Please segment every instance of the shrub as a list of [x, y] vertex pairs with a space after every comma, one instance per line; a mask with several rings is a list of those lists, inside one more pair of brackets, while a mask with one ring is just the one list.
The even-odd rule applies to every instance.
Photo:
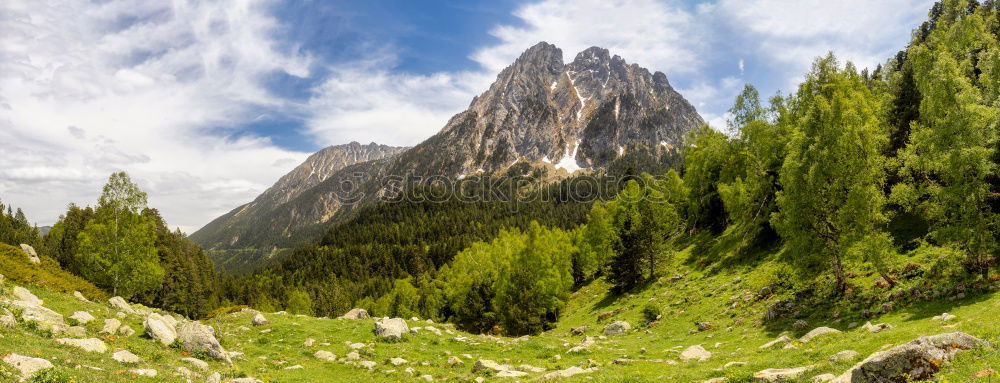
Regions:
[[19, 284], [29, 284], [46, 287], [51, 290], [68, 293], [79, 291], [88, 298], [95, 301], [102, 301], [108, 299], [107, 294], [89, 282], [61, 269], [57, 262], [51, 258], [45, 256], [41, 257], [41, 265], [34, 265], [30, 263], [20, 248], [0, 243], [0, 268], [5, 276], [13, 282]]
[[661, 314], [661, 309], [657, 306], [653, 304], [648, 304], [642, 309], [642, 313], [647, 322], [652, 322], [656, 320]]
[[76, 382], [71, 376], [59, 369], [55, 368], [49, 368], [36, 372], [31, 378], [26, 381], [29, 383], [72, 383]]

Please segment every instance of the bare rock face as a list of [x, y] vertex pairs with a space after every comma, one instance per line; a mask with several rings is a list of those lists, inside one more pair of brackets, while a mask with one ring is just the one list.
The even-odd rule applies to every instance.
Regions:
[[177, 334], [183, 348], [189, 352], [203, 352], [213, 358], [227, 363], [232, 364], [230, 356], [223, 348], [214, 335], [214, 328], [197, 322], [187, 322], [179, 327]]
[[929, 380], [939, 371], [942, 362], [950, 360], [959, 352], [971, 350], [980, 347], [991, 347], [987, 342], [964, 333], [956, 332], [920, 337], [913, 341], [881, 352], [877, 352], [868, 357], [834, 380], [835, 383], [899, 382]]
[[19, 244], [22, 250], [28, 257], [30, 262], [37, 265], [41, 263], [41, 262], [34, 248], [27, 244]]

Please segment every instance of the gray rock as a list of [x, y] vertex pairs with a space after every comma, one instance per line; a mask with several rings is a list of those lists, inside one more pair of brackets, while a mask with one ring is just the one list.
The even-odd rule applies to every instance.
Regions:
[[3, 360], [6, 364], [20, 372], [22, 379], [26, 379], [32, 376], [38, 371], [54, 367], [52, 363], [45, 359], [29, 357], [11, 353], [3, 356]]
[[812, 380], [813, 383], [822, 383], [829, 382], [835, 379], [836, 377], [835, 375], [831, 374], [821, 374], [823, 375], [818, 375], [813, 377]]
[[956, 332], [920, 337], [913, 341], [881, 352], [877, 352], [868, 357], [834, 380], [834, 382], [839, 383], [894, 382], [908, 380], [918, 381], [931, 379], [940, 369], [942, 362], [951, 360], [958, 352], [970, 350], [981, 347], [991, 347], [987, 342], [964, 333]]
[[315, 340], [311, 338], [307, 338], [303, 343], [303, 346], [307, 347], [311, 347], [315, 344]]
[[65, 327], [65, 322], [62, 315], [39, 305], [29, 304], [23, 301], [15, 301], [11, 304], [21, 310], [21, 321], [35, 323], [40, 328], [46, 329], [55, 332], [61, 332]]
[[265, 325], [269, 323], [269, 321], [260, 313], [256, 313], [258, 314], [255, 314], [251, 321], [252, 325], [257, 326]]
[[808, 322], [807, 322], [803, 320], [796, 320], [793, 324], [793, 328], [797, 330], [803, 330], [809, 327]]
[[464, 362], [459, 358], [455, 356], [450, 356], [447, 361], [448, 365], [451, 366], [455, 366], [464, 364]]
[[79, 326], [72, 326], [64, 329], [63, 334], [73, 337], [82, 338], [87, 336], [87, 332], [85, 327]]
[[177, 338], [177, 334], [174, 328], [166, 324], [160, 315], [153, 313], [146, 317], [143, 324], [147, 334], [152, 338], [167, 346], [171, 345]]
[[603, 332], [606, 336], [610, 336], [623, 334], [629, 331], [632, 327], [628, 322], [622, 321], [615, 321], [604, 328]]
[[956, 319], [957, 317], [953, 315], [946, 312], [938, 316], [933, 317], [932, 320], [941, 321], [948, 321]]
[[510, 366], [501, 364], [496, 362], [492, 360], [484, 359], [480, 359], [476, 361], [473, 367], [473, 372], [490, 371], [497, 372], [508, 371], [514, 369]]
[[320, 350], [313, 354], [315, 358], [327, 361], [336, 361], [336, 356], [332, 353], [328, 351]]
[[77, 299], [82, 302], [90, 302], [82, 293], [78, 291], [74, 291], [73, 294], [73, 296]]
[[360, 360], [360, 354], [356, 351], [351, 351], [344, 357], [348, 360], [355, 361]]
[[397, 357], [396, 357], [389, 359], [389, 363], [393, 365], [394, 366], [398, 366], [402, 365], [407, 364], [410, 362], [405, 359]]
[[37, 265], [40, 264], [40, 260], [34, 248], [27, 244], [19, 244], [22, 250], [28, 257], [30, 262]]
[[870, 322], [866, 322], [862, 328], [872, 333], [877, 333], [886, 330], [893, 328], [891, 325], [884, 323], [874, 325]]
[[4, 308], [0, 312], [0, 327], [12, 328], [17, 326], [17, 321], [15, 316], [10, 311]]
[[358, 363], [358, 365], [365, 368], [369, 370], [373, 370], [376, 365], [377, 367], [377, 363], [373, 361], [362, 361]]
[[129, 373], [136, 376], [143, 377], [156, 377], [158, 374], [157, 370], [153, 369], [132, 369], [134, 370], [129, 370]]
[[89, 312], [83, 311], [78, 311], [73, 313], [69, 318], [74, 320], [80, 324], [86, 324], [96, 319]]
[[217, 360], [223, 361], [228, 364], [232, 364], [229, 354], [225, 351], [214, 335], [214, 329], [210, 327], [197, 322], [187, 322], [180, 326], [177, 335], [183, 348], [189, 352], [195, 353], [202, 352]]
[[680, 353], [680, 360], [686, 361], [695, 360], [700, 361], [704, 361], [708, 359], [712, 356], [712, 353], [706, 350], [700, 345], [695, 345], [689, 347]]
[[29, 305], [34, 305], [39, 306], [44, 304], [43, 300], [40, 299], [32, 293], [27, 289], [20, 286], [14, 286], [12, 289], [12, 294], [16, 301], [20, 301], [25, 303]]
[[202, 371], [207, 371], [209, 368], [209, 364], [203, 360], [191, 357], [185, 357], [180, 360], [190, 364], [195, 368]]
[[813, 339], [818, 337], [827, 335], [840, 333], [841, 331], [827, 327], [819, 327], [812, 330], [800, 338], [800, 342], [807, 343]]
[[409, 332], [409, 328], [404, 320], [399, 318], [393, 318], [389, 319], [385, 319], [375, 322], [375, 332], [378, 337], [390, 339], [401, 339], [403, 335]]
[[132, 353], [127, 350], [121, 350], [112, 354], [112, 359], [121, 363], [128, 364], [132, 364], [139, 363], [142, 361], [139, 357]]
[[117, 319], [114, 318], [104, 319], [104, 325], [99, 332], [100, 334], [115, 335], [118, 331], [121, 326], [121, 322]]
[[830, 362], [833, 363], [849, 361], [853, 360], [860, 356], [858, 352], [851, 350], [847, 350], [836, 353], [829, 358]]
[[554, 371], [543, 375], [541, 379], [546, 380], [561, 378], [571, 377], [571, 376], [593, 372], [597, 370], [596, 368], [589, 368], [585, 369], [577, 366], [573, 366], [566, 369]]
[[103, 353], [107, 351], [108, 347], [102, 340], [95, 338], [79, 339], [65, 338], [56, 339], [56, 344], [66, 345], [78, 348], [86, 352]]
[[588, 326], [579, 326], [581, 327], [571, 328], [571, 331], [570, 331], [572, 335], [583, 335], [588, 330]]
[[125, 337], [130, 337], [136, 333], [136, 331], [131, 327], [127, 325], [122, 325], [122, 326], [118, 328], [118, 335]]
[[768, 369], [756, 372], [754, 376], [758, 381], [771, 383], [776, 382], [786, 382], [798, 379], [806, 372], [812, 369], [812, 367], [800, 367], [798, 368], [772, 369]]
[[215, 372], [211, 374], [210, 374], [206, 380], [206, 383], [221, 383], [222, 377], [220, 373], [219, 372]]
[[124, 312], [128, 314], [135, 314], [136, 310], [126, 301], [120, 296], [109, 298], [108, 302], [111, 306], [120, 311]]

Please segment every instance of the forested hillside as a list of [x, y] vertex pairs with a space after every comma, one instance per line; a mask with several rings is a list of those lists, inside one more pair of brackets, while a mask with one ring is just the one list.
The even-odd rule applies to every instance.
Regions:
[[[546, 206], [543, 210], [519, 209], [517, 215], [503, 214], [503, 204], [385, 204], [360, 212], [350, 223], [333, 227], [320, 244], [302, 248], [286, 262], [246, 278], [227, 281], [227, 292], [233, 301], [276, 308], [296, 295], [304, 311], [330, 315], [358, 305], [382, 315], [410, 315], [453, 321], [470, 330], [516, 334], [540, 332], [559, 317], [560, 309], [574, 288], [595, 278], [606, 278], [618, 292], [628, 292], [657, 280], [662, 271], [657, 267], [684, 246], [695, 243], [699, 267], [714, 266], [726, 249], [744, 261], [775, 253], [774, 267], [782, 273], [780, 288], [809, 290], [846, 310], [875, 310], [879, 289], [919, 286], [922, 281], [974, 290], [987, 282], [996, 264], [998, 221], [997, 133], [1000, 86], [997, 4], [950, 0], [934, 5], [928, 21], [914, 31], [911, 45], [873, 70], [860, 70], [830, 54], [817, 59], [796, 92], [765, 101], [748, 85], [730, 109], [729, 135], [705, 127], [689, 134], [680, 170], [655, 177], [636, 177], [613, 199], [588, 208], [586, 204]], [[858, 277], [873, 273], [880, 276], [873, 286], [859, 284]], [[772, 315], [790, 315], [779, 307]]]

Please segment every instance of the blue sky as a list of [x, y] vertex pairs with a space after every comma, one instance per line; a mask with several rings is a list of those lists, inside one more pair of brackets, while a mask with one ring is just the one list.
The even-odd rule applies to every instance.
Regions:
[[492, 82], [498, 72], [527, 48], [543, 39], [562, 48], [565, 62], [588, 46], [601, 46], [652, 71], [661, 71], [713, 126], [724, 128], [725, 112], [744, 82], [756, 85], [764, 95], [792, 91], [815, 57], [830, 51], [863, 67], [876, 65], [904, 47], [912, 30], [924, 19], [931, 4], [929, 0], [702, 0], [621, 0], [371, 1], [181, 0], [169, 2], [124, 0], [84, 1], [7, 0], [0, 4], [0, 141], [18, 145], [0, 145], [0, 200], [23, 207], [31, 219], [43, 225], [53, 223], [68, 203], [93, 204], [106, 177], [115, 170], [127, 170], [150, 195], [150, 204], [160, 209], [169, 223], [189, 232], [253, 198], [314, 151], [325, 146], [355, 141], [411, 146], [432, 135]]

